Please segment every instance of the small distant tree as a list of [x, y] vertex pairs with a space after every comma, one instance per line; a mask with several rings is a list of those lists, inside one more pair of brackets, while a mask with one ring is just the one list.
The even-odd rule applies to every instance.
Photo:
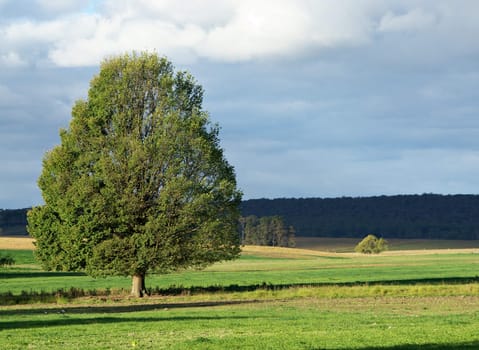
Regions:
[[290, 247], [295, 247], [296, 245], [295, 236], [296, 232], [293, 226], [291, 224], [288, 229], [288, 233], [287, 246]]
[[379, 238], [374, 235], [371, 234], [367, 236], [355, 247], [355, 251], [359, 253], [368, 254], [377, 254], [388, 249], [387, 241], [382, 238]]
[[259, 220], [256, 216], [250, 215], [252, 216], [242, 217], [240, 219], [240, 226], [241, 244], [244, 245], [250, 245], [255, 244], [256, 236], [256, 231], [259, 221]]
[[267, 216], [259, 218], [253, 215], [240, 218], [240, 235], [242, 244], [269, 246], [290, 247], [295, 247], [295, 230], [293, 226], [287, 226], [281, 216]]
[[0, 256], [0, 265], [1, 267], [10, 266], [14, 264], [15, 262], [13, 258], [9, 256]]

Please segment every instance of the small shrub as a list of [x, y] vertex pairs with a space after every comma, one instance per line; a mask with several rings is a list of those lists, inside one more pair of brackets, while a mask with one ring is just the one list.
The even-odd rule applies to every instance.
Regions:
[[15, 262], [13, 258], [9, 256], [0, 256], [0, 267], [10, 266], [14, 264]]
[[360, 253], [367, 254], [377, 254], [388, 249], [387, 241], [382, 238], [378, 238], [374, 235], [371, 234], [367, 236], [355, 247], [355, 251]]

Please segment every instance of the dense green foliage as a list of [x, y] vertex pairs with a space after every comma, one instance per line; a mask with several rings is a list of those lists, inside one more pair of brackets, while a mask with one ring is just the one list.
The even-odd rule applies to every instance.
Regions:
[[13, 265], [15, 262], [15, 261], [12, 257], [8, 255], [4, 256], [0, 255], [0, 267], [9, 266]]
[[242, 203], [242, 216], [255, 215], [259, 217], [264, 216], [279, 215], [296, 228], [296, 236], [338, 237], [349, 237], [360, 238], [369, 233], [390, 238], [456, 239], [479, 239], [479, 195], [441, 195], [425, 194], [423, 195], [407, 195], [354, 198], [345, 197], [341, 198], [333, 198], [265, 199], [247, 200]]
[[28, 215], [28, 231], [36, 240], [37, 249], [35, 253], [45, 269], [68, 271], [86, 270], [90, 275], [130, 275], [144, 288], [144, 275], [150, 271], [164, 273], [188, 267], [202, 267], [217, 261], [235, 258], [239, 252], [237, 228], [241, 195], [237, 189], [234, 171], [223, 156], [218, 137], [219, 127], [210, 123], [208, 114], [201, 109], [203, 91], [190, 74], [183, 72], [175, 72], [170, 62], [153, 54], [141, 53], [110, 58], [103, 62], [99, 73], [91, 82], [87, 100], [77, 101], [72, 110], [72, 118], [68, 130], [61, 130], [61, 144], [46, 154], [39, 182], [45, 205], [33, 208]]
[[387, 241], [382, 238], [383, 237], [379, 238], [373, 235], [368, 235], [360, 242], [359, 242], [355, 248], [355, 251], [359, 253], [370, 254], [377, 254], [384, 251], [388, 249]]
[[243, 245], [261, 245], [268, 246], [291, 247], [295, 247], [295, 232], [294, 227], [290, 225], [286, 225], [282, 217], [278, 216], [264, 217], [259, 218], [255, 216], [249, 216], [240, 218], [240, 229], [241, 241]]

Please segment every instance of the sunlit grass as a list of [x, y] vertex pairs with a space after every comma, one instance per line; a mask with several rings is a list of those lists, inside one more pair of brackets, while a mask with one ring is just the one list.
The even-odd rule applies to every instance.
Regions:
[[[329, 253], [308, 250], [259, 247], [245, 247], [241, 259], [216, 264], [203, 271], [190, 270], [166, 275], [148, 275], [147, 284], [156, 293], [143, 299], [129, 298], [130, 277], [92, 278], [81, 273], [44, 272], [35, 261], [31, 250], [4, 250], [0, 253], [11, 255], [18, 263], [0, 270], [0, 293], [13, 293], [18, 296], [24, 295], [23, 305], [0, 305], [0, 343], [2, 349], [301, 349], [363, 349], [390, 350], [479, 349], [479, 285], [477, 281], [479, 255], [470, 251], [450, 254], [384, 254], [375, 256]], [[32, 296], [42, 291], [53, 291], [43, 299]], [[73, 294], [86, 295], [71, 298], [68, 293], [70, 287]], [[61, 288], [67, 293], [54, 292]]]
[[[397, 284], [401, 285], [451, 283], [458, 284], [476, 280], [479, 272], [479, 255], [474, 253], [403, 256], [366, 256], [357, 254], [338, 256], [311, 255], [306, 251], [301, 255], [297, 249], [287, 258], [270, 257], [270, 252], [263, 256], [259, 250], [251, 250], [240, 259], [216, 264], [203, 271], [188, 270], [166, 275], [147, 275], [147, 287], [154, 289], [163, 290], [174, 287], [180, 290], [200, 287], [220, 291], [227, 286], [230, 291], [258, 289], [258, 285], [277, 286], [281, 288], [300, 286], [356, 285], [366, 283], [373, 284]], [[60, 289], [67, 290], [71, 288], [96, 291], [108, 290], [130, 290], [131, 281], [129, 277], [92, 278], [82, 273], [48, 272], [41, 271], [40, 267], [34, 264], [32, 251], [8, 251], [20, 264], [0, 269], [0, 294], [8, 292], [18, 295], [23, 292], [29, 293], [54, 292]], [[283, 250], [277, 250], [284, 256]]]
[[146, 304], [109, 303], [96, 305], [82, 305], [74, 304], [55, 306], [14, 307], [0, 309], [0, 341], [3, 349], [63, 349], [67, 348], [84, 349], [307, 349], [362, 349], [376, 347], [383, 349], [398, 349], [396, 346], [408, 346], [399, 349], [473, 349], [479, 345], [479, 336], [477, 332], [479, 325], [479, 301], [477, 297], [465, 299], [459, 297], [437, 298], [396, 298], [386, 297], [355, 299], [308, 298], [293, 300], [251, 301], [239, 303], [231, 303], [227, 300], [214, 303], [194, 302], [166, 303], [162, 300], [151, 300]]

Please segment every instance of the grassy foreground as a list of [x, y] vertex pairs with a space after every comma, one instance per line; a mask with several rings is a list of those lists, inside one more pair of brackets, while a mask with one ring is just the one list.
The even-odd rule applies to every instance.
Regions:
[[4, 308], [0, 310], [0, 339], [3, 349], [192, 349], [477, 349], [479, 345], [479, 297], [454, 297], [440, 298], [434, 297], [408, 298], [380, 297], [352, 299], [306, 298], [278, 300], [255, 300], [234, 303], [227, 300], [211, 302], [166, 302], [167, 300], [151, 300], [145, 304], [107, 303], [103, 305], [70, 305]]
[[[159, 294], [140, 300], [131, 299], [126, 295], [130, 282], [129, 278], [115, 277], [96, 280], [79, 273], [54, 273], [42, 271], [33, 259], [32, 250], [2, 250], [0, 254], [10, 254], [18, 262], [14, 267], [0, 268], [0, 294], [52, 290], [70, 287], [112, 291], [109, 295], [94, 296], [70, 299], [59, 296], [50, 303], [36, 303], [0, 306], [0, 349], [301, 349], [381, 349], [385, 350], [422, 349], [479, 349], [479, 254], [474, 250], [439, 252], [394, 252], [378, 256], [327, 253], [296, 249], [246, 247], [240, 260], [217, 264], [204, 271], [188, 271], [164, 276], [148, 275], [147, 284], [152, 287], [167, 288], [172, 285], [183, 286], [185, 292], [171, 295]], [[195, 287], [235, 287], [210, 293]]]

